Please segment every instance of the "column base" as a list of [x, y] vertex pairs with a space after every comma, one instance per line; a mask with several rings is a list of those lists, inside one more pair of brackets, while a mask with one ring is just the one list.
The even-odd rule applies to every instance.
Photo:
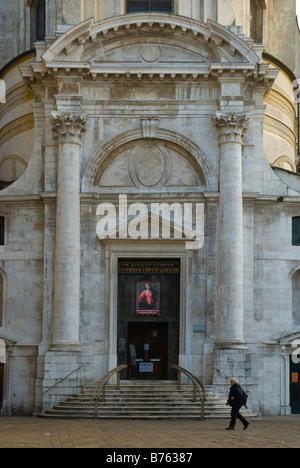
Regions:
[[232, 344], [227, 343], [227, 347], [215, 347], [214, 356], [214, 384], [218, 389], [219, 393], [223, 393], [229, 391], [230, 381], [231, 378], [235, 378], [239, 382], [245, 385], [249, 377], [248, 373], [251, 372], [251, 363], [249, 363], [249, 352], [245, 344], [239, 343]]
[[246, 344], [244, 341], [240, 341], [238, 340], [236, 341], [220, 341], [216, 342], [215, 347], [215, 349], [223, 349], [230, 350], [230, 349], [234, 350], [239, 349], [246, 350], [247, 348]]
[[82, 392], [83, 378], [82, 355], [78, 346], [72, 347], [72, 349], [60, 348], [56, 349], [52, 349], [47, 352], [44, 358], [44, 375], [42, 380], [41, 378], [42, 392], [42, 410], [50, 409], [55, 405], [66, 399], [70, 395]]
[[50, 351], [57, 352], [70, 352], [68, 351], [75, 352], [82, 352], [81, 344], [78, 342], [79, 343], [74, 342], [76, 343], [54, 343], [50, 345], [49, 350]]

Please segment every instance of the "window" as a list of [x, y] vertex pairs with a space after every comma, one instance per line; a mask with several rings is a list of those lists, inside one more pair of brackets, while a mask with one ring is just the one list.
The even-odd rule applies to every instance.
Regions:
[[292, 220], [292, 245], [296, 246], [300, 246], [300, 217], [294, 217]]
[[46, 27], [45, 21], [46, 17], [45, 12], [45, 0], [39, 0], [36, 7], [36, 39], [37, 41], [42, 40], [44, 40], [45, 36], [45, 25]]
[[250, 34], [252, 38], [255, 42], [259, 44], [263, 42], [263, 14], [264, 4], [265, 3], [260, 0], [251, 0], [250, 3]]
[[130, 13], [153, 12], [171, 13], [172, 9], [172, 1], [170, 0], [127, 0], [127, 12]]
[[46, 31], [46, 9], [45, 0], [33, 0], [30, 5], [30, 15], [31, 19], [30, 20], [31, 24], [30, 29], [31, 27], [31, 46], [37, 41], [41, 41], [45, 39]]
[[300, 271], [298, 270], [294, 275], [292, 281], [292, 307], [293, 321], [293, 325], [299, 327], [300, 323]]
[[0, 246], [6, 245], [5, 244], [5, 217], [1, 216], [0, 217]]

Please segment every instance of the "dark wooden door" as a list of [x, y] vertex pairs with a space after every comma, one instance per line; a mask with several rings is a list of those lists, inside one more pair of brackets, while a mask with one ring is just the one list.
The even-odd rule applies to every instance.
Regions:
[[294, 363], [292, 358], [291, 356], [290, 365], [290, 402], [292, 414], [300, 414], [300, 364], [298, 364]]
[[128, 323], [128, 334], [129, 354], [130, 358], [129, 365], [129, 375], [131, 379], [148, 380], [148, 379], [159, 380], [167, 379], [167, 371], [168, 333], [168, 323]]

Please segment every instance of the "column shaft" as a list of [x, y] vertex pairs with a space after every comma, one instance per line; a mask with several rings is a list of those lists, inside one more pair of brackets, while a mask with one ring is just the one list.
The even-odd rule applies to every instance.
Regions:
[[243, 207], [242, 160], [242, 138], [245, 132], [248, 121], [248, 117], [243, 114], [216, 114], [215, 122], [220, 133], [220, 194], [218, 228], [218, 327], [217, 346], [222, 347], [233, 347], [244, 344], [243, 327]]
[[80, 155], [81, 143], [80, 138], [86, 116], [68, 113], [61, 115], [57, 113], [52, 113], [52, 119], [58, 142], [57, 196], [55, 255], [54, 298], [54, 313], [52, 343], [51, 349], [70, 349], [79, 348], [80, 292]]

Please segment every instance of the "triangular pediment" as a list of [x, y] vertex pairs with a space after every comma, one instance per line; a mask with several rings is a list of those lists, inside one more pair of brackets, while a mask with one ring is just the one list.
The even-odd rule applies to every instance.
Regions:
[[97, 229], [97, 235], [100, 240], [134, 240], [147, 240], [156, 241], [160, 240], [175, 241], [182, 241], [186, 243], [186, 249], [199, 249], [203, 247], [204, 243], [204, 232], [196, 232], [168, 219], [161, 216], [154, 212], [149, 211], [119, 225], [114, 226], [105, 231]]
[[195, 78], [200, 75], [207, 77], [212, 73], [220, 73], [221, 69], [233, 68], [243, 73], [252, 72], [256, 69], [256, 74], [262, 74], [266, 73], [266, 68], [261, 69], [260, 58], [250, 40], [245, 40], [227, 28], [209, 20], [206, 24], [180, 16], [150, 13], [152, 14], [133, 14], [110, 18], [99, 22], [89, 19], [70, 29], [55, 41], [42, 57], [45, 66], [49, 69], [79, 69], [85, 73], [89, 73], [95, 78], [99, 75], [107, 76], [111, 74], [123, 74], [129, 77], [135, 74], [140, 76], [158, 73], [163, 77], [168, 74], [172, 77], [190, 75]]
[[0, 340], [5, 343], [6, 346], [9, 347], [13, 346], [18, 342], [14, 340], [2, 335], [0, 335]]

